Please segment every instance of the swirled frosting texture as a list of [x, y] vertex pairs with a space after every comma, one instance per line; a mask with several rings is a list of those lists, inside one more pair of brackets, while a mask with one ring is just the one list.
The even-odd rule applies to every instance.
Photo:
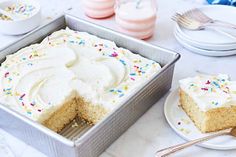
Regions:
[[68, 29], [58, 31], [47, 37], [39, 44], [35, 44], [20, 50], [15, 54], [7, 56], [6, 61], [2, 63], [0, 71], [1, 81], [0, 87], [1, 89], [0, 101], [12, 108], [36, 121], [42, 122], [63, 105], [65, 101], [78, 96], [83, 97], [84, 100], [95, 105], [101, 105], [108, 110], [112, 110], [120, 102], [128, 97], [129, 94], [152, 76], [158, 72], [161, 68], [159, 64], [132, 53], [128, 50], [122, 48], [118, 48], [114, 43], [83, 32], [78, 32]]
[[188, 78], [181, 80], [180, 81], [180, 88], [191, 96], [195, 102], [202, 111], [207, 111], [216, 108], [225, 107], [229, 107], [233, 105], [236, 105], [236, 81], [230, 81], [228, 75], [218, 74], [220, 75], [200, 75], [192, 78]]

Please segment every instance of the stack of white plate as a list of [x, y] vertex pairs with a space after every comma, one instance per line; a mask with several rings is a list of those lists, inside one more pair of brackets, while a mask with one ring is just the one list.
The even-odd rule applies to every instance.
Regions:
[[[235, 55], [236, 53], [236, 29], [226, 29], [221, 27], [217, 27], [218, 30], [224, 31], [230, 34], [235, 36], [235, 39], [232, 38], [228, 36], [222, 34], [210, 29], [195, 31], [188, 30], [176, 24], [174, 34], [178, 42], [187, 49], [191, 51], [202, 55], [211, 56], [224, 56]], [[214, 19], [225, 21], [235, 24], [236, 24], [236, 7], [226, 6], [216, 5], [212, 5], [214, 6], [207, 6], [200, 8], [198, 8], [202, 11], [208, 16]]]

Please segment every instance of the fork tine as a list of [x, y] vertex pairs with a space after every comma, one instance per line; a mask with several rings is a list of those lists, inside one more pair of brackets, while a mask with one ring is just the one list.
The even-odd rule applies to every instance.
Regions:
[[198, 17], [202, 18], [206, 17], [206, 15], [202, 13], [199, 9], [195, 9], [194, 11], [196, 14], [197, 16], [198, 14]]
[[196, 9], [195, 9], [193, 10], [192, 11], [193, 16], [194, 14], [194, 18], [200, 21], [204, 20], [204, 18], [202, 18], [202, 17]]
[[191, 9], [183, 13], [183, 15], [187, 15], [191, 16], [195, 14], [192, 14], [194, 9]]
[[205, 13], [204, 13], [199, 9], [197, 8], [194, 10], [195, 12], [202, 21], [205, 22], [212, 20], [212, 19], [208, 17]]
[[189, 21], [182, 17], [181, 15], [177, 14], [173, 16], [172, 19], [177, 22], [181, 25], [185, 27], [188, 27], [190, 25]]
[[201, 9], [195, 8], [195, 12], [197, 12], [202, 15], [206, 15], [200, 10]]
[[174, 17], [171, 17], [172, 20], [176, 22], [179, 20], [177, 18], [173, 16]]
[[189, 24], [185, 22], [180, 20], [178, 23], [182, 26], [186, 28], [190, 27], [189, 26]]
[[197, 15], [196, 10], [196, 8], [192, 8], [194, 9], [189, 10], [184, 13], [184, 15], [190, 18], [192, 18], [198, 20], [203, 20], [199, 18], [199, 15]]
[[188, 27], [188, 28], [193, 26], [190, 25], [194, 24], [194, 21], [190, 19], [190, 18], [180, 14], [181, 13], [176, 13], [176, 14], [172, 16], [172, 20], [176, 21], [178, 23], [184, 27]]
[[171, 17], [171, 18], [173, 21], [178, 22], [178, 19], [175, 17]]
[[198, 8], [194, 8], [192, 9], [191, 9], [183, 13], [182, 15], [187, 17], [190, 18], [191, 18], [203, 23], [210, 22], [211, 20], [211, 18], [210, 18], [206, 15], [200, 10]]
[[172, 18], [175, 22], [176, 21], [180, 20], [181, 17], [180, 16], [177, 12], [176, 14], [172, 16]]
[[196, 30], [201, 29], [201, 23], [187, 16], [177, 13], [172, 17], [180, 24], [178, 25], [180, 25], [188, 29], [192, 30]]
[[180, 20], [180, 19], [177, 14], [176, 14], [172, 16], [171, 19], [176, 22], [179, 22]]
[[177, 22], [178, 20], [178, 18], [176, 14], [172, 16], [171, 19]]
[[176, 16], [173, 16], [172, 19], [173, 20], [181, 25], [186, 25], [186, 22], [184, 21], [182, 21], [184, 20]]
[[188, 24], [192, 23], [191, 22], [189, 18], [187, 18], [184, 16], [180, 14], [178, 14], [179, 19], [184, 22]]

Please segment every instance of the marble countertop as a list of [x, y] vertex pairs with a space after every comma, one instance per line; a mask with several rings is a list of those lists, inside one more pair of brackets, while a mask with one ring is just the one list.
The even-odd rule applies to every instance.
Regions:
[[[190, 76], [194, 76], [199, 71], [209, 73], [225, 73], [230, 75], [232, 79], [236, 80], [236, 75], [235, 70], [231, 70], [236, 66], [236, 56], [224, 57], [211, 57], [201, 56], [190, 52], [178, 44], [174, 37], [173, 32], [174, 24], [170, 19], [171, 15], [178, 10], [186, 10], [192, 7], [204, 5], [203, 0], [158, 0], [158, 16], [155, 34], [151, 39], [147, 40], [147, 42], [176, 51], [181, 54], [181, 58], [176, 66], [173, 82], [172, 89], [176, 88], [178, 85], [178, 80]], [[163, 111], [163, 105], [167, 94], [160, 100], [147, 112], [130, 128], [116, 141], [100, 156], [103, 157], [152, 157], [157, 150], [173, 145], [184, 142], [185, 141], [175, 133], [166, 122]], [[49, 0], [51, 1], [44, 0], [39, 0], [42, 6], [42, 12], [43, 16], [42, 25], [65, 11], [69, 9], [70, 12], [81, 18], [83, 18], [112, 29], [118, 29], [114, 21], [114, 17], [103, 20], [96, 20], [88, 19], [83, 13], [79, 0]], [[15, 138], [9, 134], [2, 130], [0, 125], [0, 157], [33, 157], [47, 157], [30, 146]], [[226, 151], [219, 151], [207, 149], [195, 146], [172, 155], [176, 157], [189, 157], [187, 156], [196, 157], [232, 157], [236, 155], [236, 150]], [[18, 37], [13, 37], [0, 35], [1, 49], [15, 41]]]

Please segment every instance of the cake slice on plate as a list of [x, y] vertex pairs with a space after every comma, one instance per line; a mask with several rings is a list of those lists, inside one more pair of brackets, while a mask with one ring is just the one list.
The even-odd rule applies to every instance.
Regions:
[[192, 120], [199, 130], [204, 133], [217, 131], [229, 128], [236, 126], [236, 81], [230, 81], [228, 75], [218, 74], [220, 75], [201, 75], [194, 77], [180, 80], [180, 92], [179, 90], [180, 98], [180, 104], [183, 109], [188, 115]]

